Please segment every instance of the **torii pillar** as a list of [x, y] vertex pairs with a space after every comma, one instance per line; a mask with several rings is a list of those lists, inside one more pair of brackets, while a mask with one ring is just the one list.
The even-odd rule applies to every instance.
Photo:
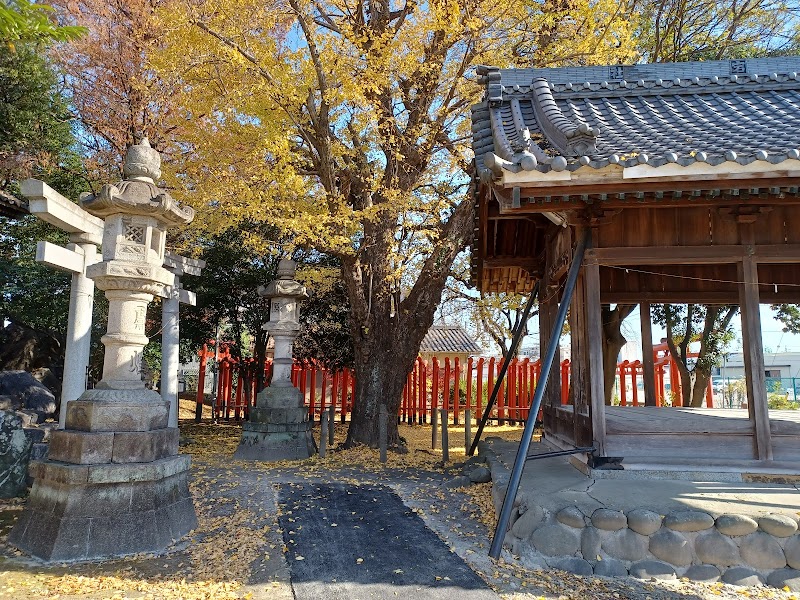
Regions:
[[71, 242], [66, 248], [44, 241], [37, 242], [36, 261], [57, 269], [70, 272], [72, 276], [59, 419], [59, 430], [64, 428], [68, 403], [78, 399], [86, 389], [86, 372], [89, 361], [94, 292], [94, 281], [86, 276], [86, 269], [98, 261], [97, 248], [102, 242], [103, 220], [92, 215], [57, 192], [41, 181], [29, 178], [21, 183], [22, 194], [28, 198], [30, 213], [68, 233]]
[[179, 304], [195, 305], [196, 297], [194, 293], [183, 289], [180, 279], [184, 274], [199, 275], [205, 266], [205, 261], [192, 259], [168, 252], [165, 255], [164, 267], [175, 275], [174, 285], [165, 288], [165, 295], [162, 300], [162, 363], [160, 388], [162, 399], [169, 402], [169, 409], [168, 426], [173, 428], [178, 426], [178, 383], [177, 372], [180, 364], [179, 353]]

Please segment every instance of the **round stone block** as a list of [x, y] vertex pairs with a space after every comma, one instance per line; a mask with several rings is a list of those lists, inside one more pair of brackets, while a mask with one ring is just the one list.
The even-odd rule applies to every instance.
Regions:
[[676, 531], [690, 532], [699, 531], [711, 528], [714, 524], [714, 519], [709, 514], [699, 511], [677, 511], [666, 516], [664, 520], [664, 526]]
[[553, 524], [541, 527], [533, 532], [530, 539], [533, 546], [541, 553], [548, 556], [566, 556], [575, 554], [579, 548], [580, 541], [577, 532], [572, 528], [559, 524]]
[[632, 564], [630, 568], [630, 575], [637, 578], [644, 579], [648, 579], [652, 578], [664, 580], [676, 579], [677, 577], [674, 567], [668, 563], [652, 560], [644, 560]]
[[789, 566], [796, 569], [800, 569], [800, 535], [795, 535], [787, 540], [784, 549], [786, 559]]
[[549, 565], [553, 568], [579, 575], [588, 576], [592, 576], [594, 573], [593, 569], [590, 563], [580, 558], [574, 557], [566, 557], [560, 558], [548, 559]]
[[754, 532], [758, 529], [758, 523], [753, 519], [744, 515], [726, 514], [717, 518], [715, 522], [716, 527], [722, 534], [730, 536], [741, 536], [750, 534]]
[[800, 592], [800, 571], [793, 569], [778, 569], [769, 574], [767, 578], [767, 584], [773, 587], [781, 589], [787, 586], [791, 592]]
[[785, 567], [787, 565], [783, 550], [775, 538], [763, 532], [756, 532], [743, 538], [740, 545], [740, 553], [745, 563], [750, 566], [760, 569], [776, 569]]
[[582, 511], [576, 507], [572, 506], [561, 509], [557, 514], [556, 519], [560, 522], [574, 528], [581, 528], [585, 527], [585, 517]]
[[798, 529], [798, 525], [796, 520], [790, 516], [781, 514], [771, 514], [759, 518], [758, 523], [760, 528], [767, 533], [774, 536], [783, 538], [788, 537], [796, 533]]
[[469, 478], [471, 482], [476, 483], [486, 483], [491, 481], [491, 473], [489, 469], [483, 466], [479, 466], [472, 469], [469, 474]]
[[718, 531], [714, 530], [700, 535], [695, 539], [695, 551], [699, 560], [705, 563], [723, 567], [738, 564], [741, 560], [738, 547], [731, 539], [721, 534]]
[[723, 582], [733, 585], [746, 586], [755, 586], [764, 584], [764, 579], [758, 572], [748, 567], [733, 567], [725, 571], [721, 578]]
[[628, 571], [624, 564], [620, 561], [611, 559], [595, 562], [594, 570], [594, 574], [598, 576], [617, 577], [628, 576]]
[[721, 572], [719, 568], [713, 565], [704, 564], [700, 565], [694, 565], [689, 567], [683, 576], [693, 581], [706, 582], [715, 582], [719, 580], [721, 576]]
[[627, 513], [627, 519], [628, 527], [638, 533], [647, 536], [651, 535], [661, 528], [662, 516], [652, 511], [646, 509], [638, 508]]
[[516, 520], [511, 529], [512, 533], [517, 537], [521, 539], [528, 539], [531, 535], [543, 522], [545, 517], [543, 509], [537, 505], [530, 505], [526, 511]]
[[621, 511], [603, 508], [601, 508], [594, 511], [591, 518], [592, 524], [599, 529], [611, 531], [615, 531], [627, 527], [627, 518]]
[[685, 566], [691, 564], [692, 560], [692, 555], [691, 548], [687, 540], [681, 533], [663, 528], [650, 537], [649, 546], [649, 550], [654, 556], [671, 564], [679, 566]]
[[627, 561], [634, 561], [640, 559], [645, 556], [648, 549], [648, 538], [626, 528], [609, 534], [602, 542], [602, 548], [608, 554], [614, 558]]
[[600, 554], [601, 546], [601, 537], [599, 531], [595, 528], [590, 526], [583, 529], [581, 533], [581, 553], [584, 559], [591, 561], [597, 560], [597, 556]]

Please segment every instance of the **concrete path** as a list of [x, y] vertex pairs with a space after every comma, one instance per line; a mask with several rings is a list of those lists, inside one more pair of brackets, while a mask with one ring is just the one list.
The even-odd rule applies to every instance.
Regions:
[[395, 493], [383, 486], [306, 483], [281, 484], [279, 491], [280, 523], [288, 550], [286, 556], [291, 572], [291, 580], [296, 600], [353, 600], [411, 598], [418, 600], [494, 600], [498, 598], [474, 572], [431, 531], [417, 514], [407, 507]]
[[[702, 510], [714, 516], [731, 513], [757, 517], [769, 513], [780, 513], [796, 516], [800, 511], [800, 492], [797, 485], [783, 484], [643, 479], [639, 480], [594, 478], [588, 477], [573, 467], [565, 456], [527, 461], [520, 485], [519, 494], [532, 496], [537, 504], [550, 511], [570, 505], [578, 506], [588, 515], [598, 508], [610, 508], [625, 511], [641, 507], [665, 514], [677, 510]], [[493, 469], [493, 476], [506, 476], [513, 466], [518, 444], [494, 438], [488, 445], [504, 468], [502, 474]], [[554, 449], [542, 442], [531, 444], [530, 454], [543, 453]]]

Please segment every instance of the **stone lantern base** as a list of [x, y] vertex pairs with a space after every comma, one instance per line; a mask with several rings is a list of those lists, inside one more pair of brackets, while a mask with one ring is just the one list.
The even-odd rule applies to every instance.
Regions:
[[244, 423], [241, 441], [234, 455], [235, 459], [268, 461], [289, 460], [300, 460], [310, 458], [317, 450], [311, 431], [311, 424], [308, 419], [308, 409], [304, 405], [301, 391], [294, 387], [268, 387], [258, 395], [256, 407], [250, 409], [249, 421]]
[[168, 403], [152, 390], [110, 390], [96, 389], [85, 392], [80, 399], [68, 404], [65, 430], [53, 431], [46, 461], [32, 461], [29, 469], [34, 481], [27, 507], [7, 539], [20, 549], [46, 561], [70, 561], [95, 559], [162, 550], [198, 525], [188, 486], [189, 456], [178, 455], [178, 428], [167, 428]]

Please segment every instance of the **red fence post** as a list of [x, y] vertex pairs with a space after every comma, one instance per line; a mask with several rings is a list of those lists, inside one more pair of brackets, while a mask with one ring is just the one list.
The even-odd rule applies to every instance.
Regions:
[[477, 364], [477, 370], [476, 374], [477, 378], [476, 386], [475, 413], [476, 422], [480, 421], [482, 417], [483, 389], [483, 383], [485, 359], [480, 357]]
[[431, 412], [438, 409], [439, 391], [439, 383], [440, 371], [438, 359], [433, 356], [432, 363], [432, 382], [431, 405]]
[[442, 407], [449, 412], [451, 409], [451, 402], [454, 401], [450, 391], [451, 369], [450, 361], [449, 357], [445, 357], [444, 376], [444, 384], [442, 388]]
[[706, 408], [713, 408], [713, 394], [712, 381], [710, 378], [706, 389]]
[[200, 362], [198, 374], [198, 386], [196, 400], [197, 405], [196, 412], [196, 418], [199, 420], [202, 416], [202, 408], [204, 401], [204, 393], [207, 362], [209, 354], [207, 347], [208, 346], [204, 344], [199, 354], [200, 358]]
[[620, 406], [627, 406], [626, 374], [628, 369], [629, 361], [626, 360], [618, 364], [618, 370], [620, 385], [619, 390], [620, 388]]
[[473, 382], [473, 367], [474, 361], [472, 357], [469, 357], [467, 363], [466, 386], [466, 399], [465, 410], [472, 411], [473, 389], [472, 390]]
[[459, 415], [461, 396], [460, 386], [461, 374], [460, 362], [458, 357], [454, 357], [454, 385], [453, 392], [454, 404], [453, 411], [454, 425], [459, 425]]
[[309, 411], [311, 420], [313, 421], [315, 417], [316, 391], [317, 369], [316, 365], [312, 362], [310, 365], [310, 380]]
[[418, 423], [426, 423], [427, 389], [427, 377], [428, 373], [427, 362], [422, 361], [420, 367], [420, 392], [418, 410]]
[[561, 362], [561, 404], [566, 406], [569, 402], [569, 389], [570, 367], [570, 362], [568, 358]]
[[236, 421], [241, 420], [241, 412], [243, 405], [244, 377], [244, 371], [246, 367], [244, 359], [240, 359], [238, 363], [236, 371], [237, 373], [237, 379], [234, 409], [234, 417]]
[[343, 424], [346, 420], [347, 408], [347, 397], [349, 386], [349, 369], [344, 369], [342, 373], [342, 395], [341, 402], [340, 419]]
[[631, 369], [632, 391], [632, 402], [634, 407], [639, 406], [638, 391], [638, 380], [637, 378], [639, 369], [641, 369], [641, 361], [637, 360], [632, 363]]

